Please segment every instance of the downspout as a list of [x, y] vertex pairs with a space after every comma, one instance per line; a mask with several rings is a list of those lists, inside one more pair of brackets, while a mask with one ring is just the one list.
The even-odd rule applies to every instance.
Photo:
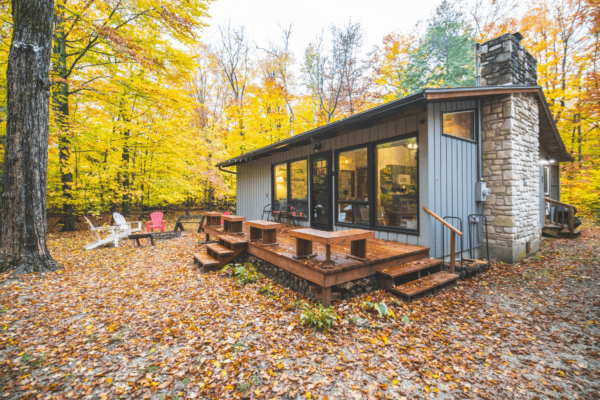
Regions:
[[237, 172], [235, 172], [223, 169], [223, 167], [222, 166], [218, 166], [218, 169], [223, 172], [225, 172], [231, 174], [237, 175]]
[[[478, 137], [477, 144], [477, 182], [481, 182], [483, 177], [482, 168], [482, 116], [481, 99], [477, 99], [477, 133]], [[475, 47], [475, 64], [476, 72], [475, 70], [476, 85], [477, 87], [481, 86], [480, 77], [481, 77], [479, 53], [480, 49], [480, 44], [476, 42]], [[478, 206], [478, 212], [483, 214], [483, 201]]]

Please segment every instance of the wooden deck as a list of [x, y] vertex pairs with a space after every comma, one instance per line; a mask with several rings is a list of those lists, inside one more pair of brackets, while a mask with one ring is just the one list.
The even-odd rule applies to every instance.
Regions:
[[[367, 261], [362, 261], [350, 258], [350, 244], [331, 244], [331, 255], [332, 265], [325, 265], [325, 244], [313, 242], [313, 252], [317, 254], [316, 257], [299, 260], [293, 258], [296, 254], [296, 239], [290, 235], [290, 225], [282, 225], [282, 228], [277, 229], [277, 245], [265, 247], [255, 242], [248, 242], [246, 252], [261, 259], [314, 283], [326, 289], [339, 284], [376, 274], [379, 271], [401, 264], [429, 257], [429, 248], [426, 247], [376, 239], [367, 239]], [[210, 227], [205, 227], [205, 233], [215, 240], [224, 234], [222, 227]], [[243, 223], [244, 238], [249, 238], [250, 234], [249, 226]], [[328, 295], [323, 290], [324, 304]]]

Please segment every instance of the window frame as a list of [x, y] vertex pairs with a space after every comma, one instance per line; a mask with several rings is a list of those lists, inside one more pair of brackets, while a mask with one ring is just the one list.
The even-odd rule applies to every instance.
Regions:
[[[357, 229], [364, 228], [371, 230], [398, 233], [406, 234], [414, 236], [420, 236], [421, 219], [420, 216], [420, 182], [417, 186], [416, 206], [417, 206], [417, 229], [409, 229], [377, 225], [376, 220], [376, 157], [377, 145], [412, 138], [416, 138], [417, 150], [416, 158], [417, 162], [417, 179], [420, 181], [420, 172], [419, 152], [420, 148], [419, 139], [419, 131], [414, 131], [404, 134], [398, 135], [383, 139], [337, 149], [334, 152], [334, 160], [333, 160], [335, 171], [334, 204], [333, 206], [334, 218], [333, 222], [335, 226], [345, 227]], [[367, 188], [369, 201], [340, 200], [338, 191], [339, 187], [339, 157], [340, 153], [367, 147], [367, 175], [370, 182]], [[353, 205], [352, 222], [355, 218], [354, 205], [369, 205], [369, 225], [341, 222], [339, 220], [339, 203], [347, 203]]]
[[275, 162], [271, 164], [271, 205], [276, 201], [275, 198], [275, 167], [279, 165], [285, 164], [287, 169], [286, 168], [287, 178], [287, 193], [286, 202], [288, 203], [292, 201], [291, 196], [291, 163], [302, 161], [307, 161], [307, 179], [306, 177], [307, 187], [306, 191], [307, 195], [306, 199], [307, 207], [306, 216], [302, 217], [294, 216], [296, 220], [308, 221], [310, 212], [310, 187], [309, 164], [308, 158], [307, 156], [284, 161]]
[[[552, 184], [551, 179], [551, 170], [550, 165], [544, 165], [543, 168], [543, 184], [544, 196], [550, 196], [551, 192], [551, 188]], [[548, 190], [547, 192], [546, 190], [546, 185]]]
[[[478, 110], [475, 108], [467, 108], [465, 109], [454, 110], [442, 111], [440, 119], [441, 132], [442, 136], [454, 139], [459, 140], [465, 141], [469, 143], [478, 143], [478, 139], [477, 135], [478, 129]], [[474, 118], [473, 124], [472, 135], [473, 139], [468, 139], [453, 135], [444, 133], [444, 114], [462, 113], [460, 112], [473, 112], [473, 120]]]

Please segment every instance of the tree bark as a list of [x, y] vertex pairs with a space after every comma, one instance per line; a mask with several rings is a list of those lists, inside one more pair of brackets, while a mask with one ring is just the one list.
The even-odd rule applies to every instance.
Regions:
[[50, 57], [52, 50], [52, 38], [54, 7], [54, 0], [12, 0], [13, 33], [7, 68], [7, 104], [6, 147], [4, 171], [4, 190], [2, 196], [2, 213], [0, 217], [0, 261], [5, 268], [14, 268], [14, 274], [51, 271], [57, 269], [58, 264], [50, 256], [46, 243], [47, 226], [46, 220], [47, 168], [48, 155], [50, 83], [49, 79]]
[[59, 158], [60, 164], [61, 182], [63, 194], [63, 214], [59, 223], [62, 224], [61, 232], [72, 231], [76, 231], [74, 208], [72, 201], [71, 189], [73, 182], [73, 175], [69, 170], [70, 147], [69, 132], [69, 91], [67, 65], [67, 54], [66, 45], [67, 39], [63, 24], [62, 17], [58, 15], [57, 20], [57, 40], [53, 51], [58, 54], [57, 70], [60, 80], [53, 94], [53, 102], [56, 114], [56, 121], [61, 130], [59, 138]]

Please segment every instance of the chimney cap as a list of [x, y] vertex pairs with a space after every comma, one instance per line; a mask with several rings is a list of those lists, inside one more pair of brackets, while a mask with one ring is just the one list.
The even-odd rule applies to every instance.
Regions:
[[523, 36], [520, 32], [517, 32], [512, 34], [514, 38], [515, 37], [520, 43], [522, 41], [524, 37]]

